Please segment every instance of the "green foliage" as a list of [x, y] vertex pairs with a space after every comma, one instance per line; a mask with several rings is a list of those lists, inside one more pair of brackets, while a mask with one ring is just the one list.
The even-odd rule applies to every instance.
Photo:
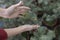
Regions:
[[[58, 30], [58, 28], [56, 29], [54, 28], [55, 26], [53, 27], [53, 26], [51, 26], [53, 30], [50, 30], [48, 26], [53, 24], [57, 22], [53, 20], [57, 20], [58, 17], [60, 19], [59, 17], [60, 17], [60, 0], [21, 0], [24, 1], [24, 5], [27, 6], [31, 8], [31, 10], [25, 13], [24, 15], [22, 15], [22, 17], [19, 18], [14, 18], [14, 19], [4, 19], [4, 18], [0, 18], [1, 20], [0, 21], [2, 21], [4, 23], [4, 27], [3, 28], [13, 28], [20, 25], [25, 25], [25, 24], [39, 24], [40, 25], [40, 28], [38, 28], [37, 31], [32, 33], [34, 36], [31, 36], [31, 40], [53, 40], [53, 38], [56, 38], [56, 34], [55, 31], [57, 31], [58, 34], [59, 34], [60, 31]], [[0, 7], [6, 8], [9, 7], [10, 5], [16, 4], [17, 2], [19, 2], [20, 0], [0, 0]], [[10, 38], [8, 40], [26, 40], [26, 38], [25, 38], [27, 34], [23, 33], [24, 35], [21, 35], [20, 34]], [[43, 20], [44, 20], [44, 22], [47, 22], [47, 24], [49, 24], [49, 25], [47, 25], [46, 26], [43, 24]], [[38, 15], [41, 16], [41, 14], [43, 14], [42, 17], [37, 17]], [[60, 35], [58, 35], [59, 37], [58, 37], [58, 40], [60, 40]], [[44, 25], [43, 27], [42, 25]], [[39, 18], [37, 19], [37, 18]], [[44, 18], [45, 18], [45, 19]], [[59, 21], [60, 22], [60, 21]], [[60, 24], [59, 24], [60, 25]], [[57, 26], [57, 25], [56, 26]], [[48, 28], [47, 27], [48, 27]], [[54, 29], [55, 29], [55, 30]]]
[[38, 30], [38, 31], [34, 33], [34, 37], [31, 38], [31, 40], [35, 40], [33, 39], [38, 40], [52, 40], [55, 36], [55, 32], [51, 30], [49, 30], [43, 26], [41, 26]]

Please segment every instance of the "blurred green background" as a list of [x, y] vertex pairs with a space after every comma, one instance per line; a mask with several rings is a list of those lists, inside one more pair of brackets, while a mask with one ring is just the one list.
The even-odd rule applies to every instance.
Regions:
[[[27, 6], [31, 8], [31, 10], [29, 12], [25, 13], [25, 15], [24, 16], [20, 18], [9, 19], [1, 18], [0, 16], [0, 28], [13, 28], [20, 25], [31, 24], [29, 25], [34, 24], [39, 24], [40, 25], [40, 29], [39, 27], [36, 32], [34, 32], [30, 31], [28, 35], [27, 32], [25, 32], [21, 34], [11, 37], [10, 37], [6, 40], [28, 40], [28, 36], [29, 38], [31, 40], [60, 40], [60, 0], [0, 0], [0, 7], [3, 8], [7, 8], [12, 5], [18, 3], [19, 1], [23, 1], [25, 6]], [[31, 37], [29, 37], [29, 36], [30, 36]]]

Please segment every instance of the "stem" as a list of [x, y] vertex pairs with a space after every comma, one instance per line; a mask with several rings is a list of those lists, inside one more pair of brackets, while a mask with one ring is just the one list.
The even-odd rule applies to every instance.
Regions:
[[36, 0], [37, 5], [38, 7], [38, 0]]
[[30, 40], [31, 36], [30, 37], [30, 32], [28, 30], [26, 40]]

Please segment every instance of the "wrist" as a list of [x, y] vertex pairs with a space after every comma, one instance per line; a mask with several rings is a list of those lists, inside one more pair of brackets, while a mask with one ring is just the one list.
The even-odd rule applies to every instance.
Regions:
[[22, 33], [23, 32], [25, 32], [25, 27], [24, 26], [20, 26], [16, 28], [18, 29], [16, 30], [18, 30]]

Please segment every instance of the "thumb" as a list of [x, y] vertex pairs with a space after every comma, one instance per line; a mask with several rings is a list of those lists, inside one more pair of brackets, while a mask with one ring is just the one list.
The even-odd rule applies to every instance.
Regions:
[[21, 6], [23, 5], [23, 1], [21, 1], [16, 5]]

